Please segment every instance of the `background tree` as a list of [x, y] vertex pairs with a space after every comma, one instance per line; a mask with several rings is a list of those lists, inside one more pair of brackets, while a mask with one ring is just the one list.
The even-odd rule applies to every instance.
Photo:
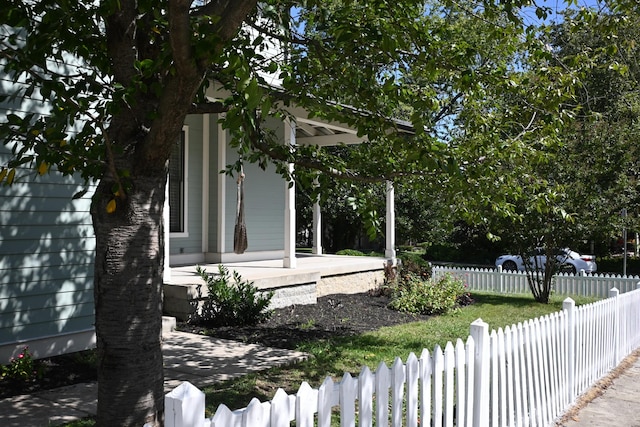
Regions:
[[[612, 234], [621, 228], [620, 209], [637, 204], [637, 73], [636, 49], [637, 31], [632, 25], [634, 13], [630, 10], [623, 15], [586, 9], [579, 12], [568, 13], [561, 24], [535, 29], [536, 37], [548, 43], [546, 48], [521, 59], [522, 72], [512, 84], [516, 90], [498, 92], [500, 86], [493, 87], [494, 108], [485, 110], [487, 117], [496, 117], [506, 125], [504, 135], [512, 138], [526, 128], [540, 128], [541, 132], [529, 132], [521, 137], [522, 145], [512, 144], [504, 149], [514, 150], [512, 155], [486, 156], [473, 152], [464, 144], [459, 145], [459, 157], [468, 157], [466, 171], [472, 177], [471, 184], [477, 186], [480, 199], [466, 199], [462, 210], [476, 223], [487, 223], [506, 243], [509, 249], [528, 260], [531, 250], [539, 246], [544, 247], [547, 263], [543, 266], [534, 266], [528, 271], [530, 287], [537, 300], [547, 302], [552, 289], [552, 276], [560, 266], [555, 260], [555, 248], [570, 246], [574, 249], [591, 252], [595, 249], [594, 241], [607, 242]], [[542, 87], [551, 101], [542, 103], [517, 91], [535, 92], [535, 87]], [[501, 171], [498, 179], [482, 177], [482, 172], [487, 168]], [[550, 115], [555, 115], [554, 125], [558, 131], [544, 132]], [[470, 124], [482, 122], [474, 118], [459, 128], [468, 131]], [[474, 165], [473, 158], [481, 159], [484, 165]], [[620, 38], [610, 36], [615, 26]], [[489, 191], [500, 196], [485, 197]], [[495, 146], [486, 143], [482, 148]], [[503, 203], [495, 204], [503, 196]]]
[[[576, 92], [576, 101], [580, 108], [575, 120], [565, 131], [563, 138], [565, 145], [559, 154], [561, 161], [557, 170], [557, 179], [572, 183], [573, 211], [582, 213], [580, 220], [582, 238], [590, 238], [598, 243], [596, 249], [600, 254], [608, 252], [610, 239], [620, 235], [624, 220], [620, 213], [625, 208], [635, 221], [636, 229], [640, 198], [639, 193], [639, 153], [640, 69], [637, 58], [640, 53], [640, 31], [635, 24], [638, 18], [637, 11], [629, 10], [623, 16], [614, 11], [595, 13], [589, 11], [567, 14], [564, 21], [550, 29], [550, 39], [556, 53], [562, 61], [582, 68], [584, 73]], [[611, 37], [606, 29], [615, 23], [616, 37]]]

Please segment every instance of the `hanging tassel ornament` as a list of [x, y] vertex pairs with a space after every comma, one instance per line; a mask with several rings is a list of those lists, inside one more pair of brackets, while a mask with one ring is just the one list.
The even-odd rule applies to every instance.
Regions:
[[244, 180], [245, 176], [242, 165], [237, 180], [237, 192], [236, 219], [234, 233], [234, 253], [239, 254], [243, 254], [248, 247], [248, 243], [244, 209]]

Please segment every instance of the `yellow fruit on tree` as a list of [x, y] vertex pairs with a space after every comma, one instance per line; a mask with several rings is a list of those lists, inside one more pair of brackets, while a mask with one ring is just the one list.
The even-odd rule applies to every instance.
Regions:
[[115, 212], [116, 208], [116, 201], [115, 199], [111, 199], [108, 203], [106, 207], [106, 209], [107, 213], [111, 214], [111, 213]]

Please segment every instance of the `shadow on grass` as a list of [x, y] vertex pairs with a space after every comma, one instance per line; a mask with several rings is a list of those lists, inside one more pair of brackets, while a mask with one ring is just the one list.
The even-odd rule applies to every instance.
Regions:
[[531, 295], [512, 295], [491, 294], [485, 293], [473, 293], [472, 296], [476, 305], [503, 305], [507, 304], [518, 307], [528, 306], [536, 302]]
[[256, 373], [251, 373], [240, 378], [229, 380], [204, 389], [207, 405], [207, 416], [212, 416], [219, 405], [223, 403], [232, 410], [246, 407], [252, 398], [256, 398], [263, 402], [271, 400], [279, 388], [290, 394], [295, 394], [305, 380], [313, 387], [317, 388], [327, 376], [337, 377], [342, 375], [343, 371], [339, 371], [338, 363], [343, 361], [349, 356], [345, 352], [347, 337], [338, 337], [334, 339], [321, 339], [301, 344], [297, 349], [311, 354], [309, 359], [287, 366], [276, 367]]

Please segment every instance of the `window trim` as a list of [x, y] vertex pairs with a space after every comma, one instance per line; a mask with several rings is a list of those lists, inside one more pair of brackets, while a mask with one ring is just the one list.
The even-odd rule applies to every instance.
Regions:
[[[183, 220], [183, 231], [179, 232], [169, 232], [169, 238], [182, 238], [189, 237], [188, 226], [188, 208], [189, 184], [188, 186], [189, 178], [189, 127], [185, 124], [182, 129], [184, 141], [184, 171], [183, 169], [184, 178], [182, 183], [183, 187], [182, 214]], [[167, 176], [167, 185], [170, 185], [170, 181]], [[166, 225], [170, 228], [170, 223]], [[168, 199], [168, 206], [170, 201]]]

